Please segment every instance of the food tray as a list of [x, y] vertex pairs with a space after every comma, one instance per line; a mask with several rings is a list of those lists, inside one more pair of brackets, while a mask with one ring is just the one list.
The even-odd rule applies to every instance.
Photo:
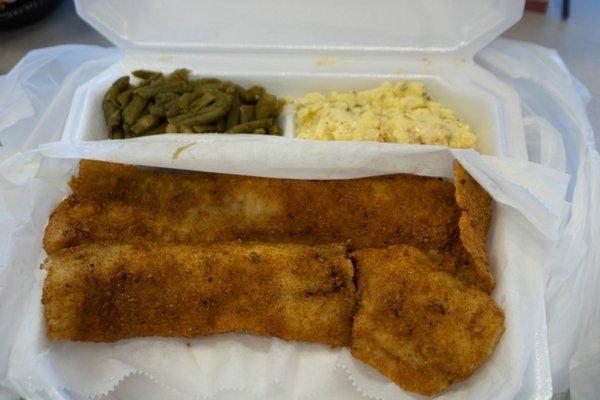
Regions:
[[[158, 54], [128, 56], [83, 86], [76, 92], [73, 104], [64, 132], [63, 140], [103, 140], [107, 138], [107, 129], [101, 110], [102, 97], [113, 81], [135, 69], [150, 69], [169, 72], [182, 66], [190, 69], [195, 76], [216, 77], [233, 81], [247, 87], [256, 84], [262, 85], [270, 92], [279, 97], [297, 98], [312, 90], [327, 93], [334, 91], [363, 90], [375, 87], [386, 81], [416, 80], [424, 83], [435, 100], [453, 109], [458, 117], [471, 125], [478, 137], [478, 150], [484, 154], [524, 158], [525, 150], [517, 96], [497, 82], [495, 78], [474, 65], [447, 65], [441, 62], [429, 61], [407, 62], [403, 64], [402, 73], [396, 72], [401, 68], [392, 63], [382, 61], [377, 66], [353, 60], [327, 59], [332, 65], [320, 66], [322, 58], [306, 59], [287, 66], [277, 61], [270, 69], [264, 65], [272, 58], [249, 60], [243, 57], [171, 55], [167, 57]], [[294, 138], [293, 105], [288, 105], [282, 114], [280, 123], [287, 137]]]
[[[217, 77], [247, 86], [258, 83], [277, 96], [297, 98], [311, 91], [323, 92], [371, 89], [386, 81], [416, 80], [424, 83], [434, 99], [454, 111], [459, 118], [471, 125], [478, 138], [477, 150], [484, 154], [527, 159], [518, 96], [494, 77], [473, 63], [473, 54], [518, 19], [522, 12], [518, 0], [466, 2], [457, 7], [439, 3], [437, 7], [424, 9], [421, 3], [381, 1], [377, 10], [364, 15], [362, 2], [355, 0], [345, 3], [343, 10], [333, 1], [281, 5], [273, 0], [261, 2], [260, 7], [251, 2], [233, 1], [226, 4], [211, 1], [193, 2], [179, 0], [166, 7], [150, 4], [131, 5], [117, 1], [80, 0], [76, 2], [78, 14], [125, 51], [123, 59], [81, 87], [76, 93], [63, 135], [63, 141], [95, 141], [107, 139], [107, 132], [100, 106], [102, 96], [115, 79], [141, 68], [169, 72], [177, 68], [189, 68], [196, 77]], [[294, 138], [293, 108], [288, 105], [280, 118], [287, 138]], [[415, 17], [424, 14], [435, 24], [415, 26]], [[334, 23], [325, 14], [337, 10], [338, 23]], [[393, 23], [394, 29], [380, 29], [381, 23]], [[138, 7], [145, 11], [140, 19]], [[240, 18], [232, 24], [232, 15]], [[324, 10], [318, 14], [311, 10]], [[186, 13], [176, 12], [186, 8]]]

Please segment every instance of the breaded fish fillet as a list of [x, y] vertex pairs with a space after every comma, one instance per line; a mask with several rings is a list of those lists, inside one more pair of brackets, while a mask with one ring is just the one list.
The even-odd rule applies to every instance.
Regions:
[[353, 281], [353, 268], [342, 245], [311, 246], [287, 244], [225, 243], [207, 245], [184, 245], [143, 242], [135, 244], [115, 245], [88, 244], [62, 250], [51, 255], [43, 266], [48, 272], [43, 292], [48, 339], [101, 342], [110, 342], [128, 338], [145, 336], [194, 337], [227, 332], [246, 332], [292, 340], [324, 343], [334, 347], [350, 345], [352, 316], [355, 308], [356, 290]]
[[448, 273], [436, 270], [427, 256], [416, 249], [406, 246], [391, 246], [384, 249], [363, 249], [354, 253], [357, 264], [359, 307], [354, 319], [352, 346], [353, 356], [374, 367], [404, 389], [427, 395], [437, 394], [453, 383], [467, 378], [491, 355], [504, 331], [504, 314], [490, 296], [480, 290], [469, 287]]
[[466, 257], [466, 262], [458, 263], [456, 275], [467, 283], [472, 284], [489, 293], [493, 291], [495, 284], [495, 280], [490, 270], [490, 266], [487, 247], [487, 237], [492, 217], [492, 198], [471, 176], [461, 165], [458, 161], [454, 161], [455, 196], [457, 204], [461, 210], [461, 215], [459, 221], [459, 243], [463, 246]]
[[193, 172], [158, 172], [125, 165], [81, 160], [79, 176], [72, 179], [73, 194], [52, 213], [44, 240], [44, 248], [51, 254], [65, 247], [104, 241], [125, 243], [137, 238], [156, 241], [192, 244], [197, 243], [238, 240], [269, 242], [289, 242], [310, 244], [350, 242], [351, 248], [380, 247], [392, 244], [410, 244], [428, 253], [432, 251], [441, 255], [458, 240], [460, 210], [455, 202], [453, 184], [440, 179], [408, 175], [395, 175], [358, 179], [323, 181], [275, 179]]

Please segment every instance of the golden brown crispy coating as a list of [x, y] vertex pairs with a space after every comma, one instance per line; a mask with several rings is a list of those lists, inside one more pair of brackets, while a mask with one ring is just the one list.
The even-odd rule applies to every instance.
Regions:
[[461, 214], [458, 224], [460, 232], [460, 241], [466, 253], [467, 263], [463, 263], [456, 271], [456, 275], [466, 282], [472, 284], [489, 293], [493, 291], [495, 284], [495, 280], [490, 270], [487, 246], [487, 238], [492, 216], [492, 200], [490, 195], [472, 178], [459, 162], [455, 160], [454, 165], [455, 187], [456, 202], [461, 210]]
[[436, 270], [427, 256], [416, 249], [406, 246], [391, 246], [384, 249], [365, 249], [354, 252], [357, 264], [359, 307], [354, 319], [352, 346], [353, 356], [374, 367], [404, 389], [427, 395], [437, 394], [453, 383], [467, 378], [491, 355], [504, 330], [504, 314], [486, 293], [467, 286], [446, 272]]
[[116, 245], [89, 244], [65, 249], [51, 255], [44, 265], [48, 272], [43, 293], [48, 339], [105, 342], [141, 336], [193, 337], [228, 332], [246, 332], [292, 340], [324, 343], [334, 347], [350, 345], [352, 316], [355, 308], [356, 290], [353, 281], [353, 268], [342, 245], [309, 246], [286, 244], [224, 243], [208, 245], [182, 245], [141, 242], [136, 244]]
[[51, 254], [65, 247], [104, 241], [129, 242], [135, 238], [164, 242], [196, 243], [237, 240], [304, 243], [309, 244], [350, 242], [351, 248], [378, 247], [400, 243], [412, 245], [428, 253], [433, 252], [443, 258], [446, 250], [458, 240], [458, 222], [460, 211], [455, 202], [453, 184], [440, 179], [407, 175], [397, 175], [345, 180], [323, 181], [276, 179], [192, 172], [160, 172], [124, 165], [82, 160], [79, 175], [71, 181], [74, 194], [60, 205], [51, 216], [44, 240], [45, 250]]

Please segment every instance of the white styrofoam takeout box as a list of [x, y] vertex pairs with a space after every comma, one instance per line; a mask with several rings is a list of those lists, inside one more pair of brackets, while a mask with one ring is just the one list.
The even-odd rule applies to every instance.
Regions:
[[[377, 0], [370, 2], [359, 0], [308, 0], [300, 1], [262, 0], [254, 2], [242, 0], [163, 0], [122, 1], [118, 0], [76, 0], [77, 13], [125, 52], [123, 59], [77, 90], [63, 134], [63, 140], [97, 141], [107, 139], [107, 130], [101, 110], [102, 96], [114, 80], [139, 68], [169, 72], [176, 68], [189, 68], [195, 76], [219, 77], [247, 86], [258, 83], [277, 96], [295, 98], [311, 91], [327, 93], [333, 90], [362, 90], [374, 87], [385, 81], [417, 80], [425, 84], [435, 100], [454, 110], [458, 117], [471, 125], [478, 136], [478, 150], [484, 154], [527, 159], [518, 95], [486, 71], [473, 63], [473, 57], [476, 52], [521, 18], [524, 0], [462, 0], [458, 2], [443, 0]], [[293, 111], [288, 106], [281, 117], [286, 136], [293, 140]]]

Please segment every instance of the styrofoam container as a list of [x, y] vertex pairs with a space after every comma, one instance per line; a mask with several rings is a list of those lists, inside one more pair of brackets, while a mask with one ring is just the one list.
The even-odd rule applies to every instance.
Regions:
[[[375, 87], [386, 81], [416, 80], [424, 83], [435, 100], [452, 109], [460, 119], [471, 125], [478, 138], [477, 150], [484, 154], [527, 159], [518, 95], [486, 71], [473, 63], [473, 55], [521, 17], [524, 0], [463, 0], [457, 3], [444, 0], [379, 0], [367, 3], [360, 0], [305, 0], [301, 2], [262, 0], [255, 2], [240, 0], [177, 0], [165, 1], [75, 0], [79, 15], [123, 50], [124, 58], [81, 87], [76, 93], [63, 135], [63, 140], [92, 141], [107, 139], [107, 130], [101, 110], [101, 98], [114, 80], [139, 68], [169, 72], [177, 68], [189, 68], [195, 77], [219, 77], [246, 86], [258, 84], [277, 96], [296, 98], [313, 91], [327, 93], [331, 91], [362, 90]], [[280, 118], [287, 138], [294, 140], [293, 110], [288, 106]]]

